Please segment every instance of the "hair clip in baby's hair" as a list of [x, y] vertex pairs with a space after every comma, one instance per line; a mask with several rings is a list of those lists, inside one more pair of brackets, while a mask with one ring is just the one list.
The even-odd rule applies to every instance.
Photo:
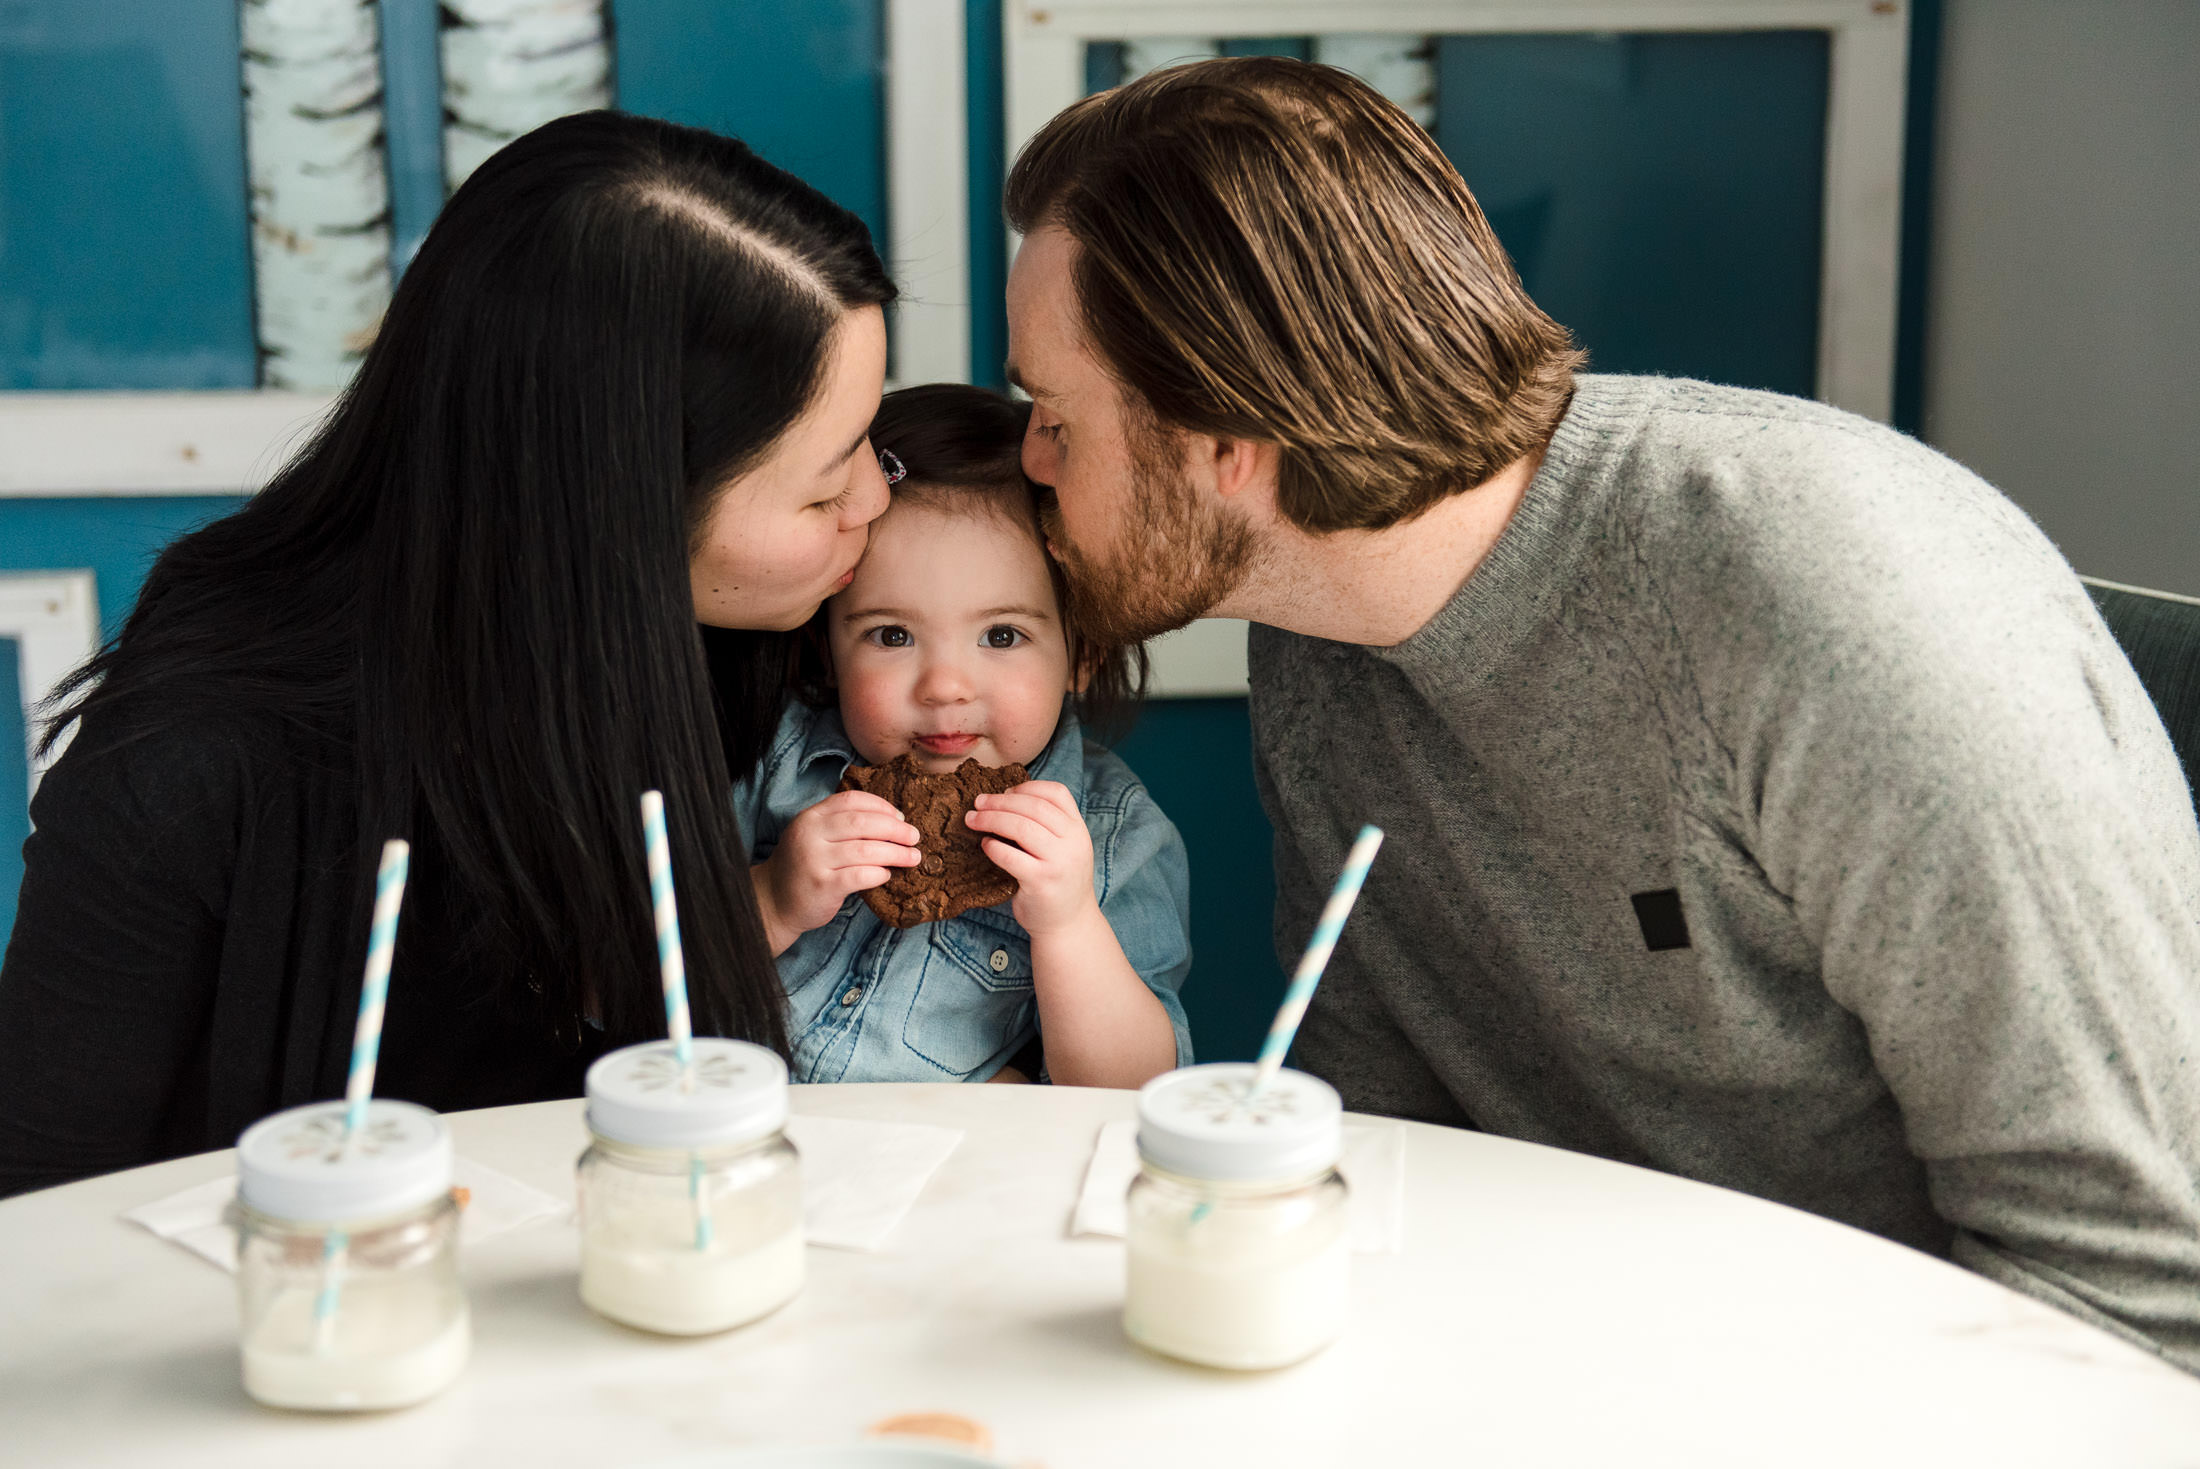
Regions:
[[896, 485], [907, 476], [907, 468], [891, 450], [881, 449], [877, 451], [879, 465], [888, 486]]

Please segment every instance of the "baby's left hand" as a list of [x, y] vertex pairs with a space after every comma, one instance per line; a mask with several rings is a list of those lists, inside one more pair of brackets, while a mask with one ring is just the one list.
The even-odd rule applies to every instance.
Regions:
[[1071, 791], [1055, 781], [1031, 781], [1000, 794], [979, 794], [965, 820], [972, 829], [986, 835], [981, 845], [987, 856], [1019, 882], [1011, 910], [1018, 923], [1035, 936], [1067, 925], [1097, 911], [1091, 838]]

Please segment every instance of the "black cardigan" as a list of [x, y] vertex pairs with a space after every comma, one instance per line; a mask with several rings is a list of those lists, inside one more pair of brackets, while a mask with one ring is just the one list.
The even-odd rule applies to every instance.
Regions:
[[[373, 881], [362, 860], [354, 762], [262, 717], [198, 713], [118, 747], [94, 719], [44, 778], [34, 802], [18, 916], [0, 973], [0, 1197], [92, 1174], [231, 1145], [244, 1126], [277, 1109], [343, 1094]], [[586, 1065], [605, 1049], [599, 1033], [575, 1025], [564, 1039], [483, 987], [457, 952], [431, 855], [415, 858], [391, 981], [375, 1092], [447, 1111], [579, 1095]]]

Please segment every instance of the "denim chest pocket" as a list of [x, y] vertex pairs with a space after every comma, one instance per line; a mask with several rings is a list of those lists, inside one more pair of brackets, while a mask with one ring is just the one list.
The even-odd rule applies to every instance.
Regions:
[[950, 1075], [965, 1077], [1010, 1046], [1035, 1022], [1035, 1004], [1029, 938], [1013, 921], [987, 910], [976, 910], [936, 926], [925, 951], [923, 972], [904, 1024], [904, 1041], [909, 1050]]

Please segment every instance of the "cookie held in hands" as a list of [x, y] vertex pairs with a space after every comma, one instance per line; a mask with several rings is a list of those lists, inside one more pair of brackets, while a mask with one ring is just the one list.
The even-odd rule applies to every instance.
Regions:
[[994, 906], [1016, 895], [1018, 883], [983, 853], [980, 836], [962, 820], [978, 795], [1005, 792], [1031, 779], [1021, 763], [991, 769], [970, 758], [949, 774], [927, 775], [913, 756], [905, 754], [882, 766], [851, 766], [840, 789], [865, 791], [889, 801], [921, 832], [919, 865], [894, 869], [887, 883], [863, 892], [866, 903], [889, 927], [906, 928], [952, 918], [971, 908]]

